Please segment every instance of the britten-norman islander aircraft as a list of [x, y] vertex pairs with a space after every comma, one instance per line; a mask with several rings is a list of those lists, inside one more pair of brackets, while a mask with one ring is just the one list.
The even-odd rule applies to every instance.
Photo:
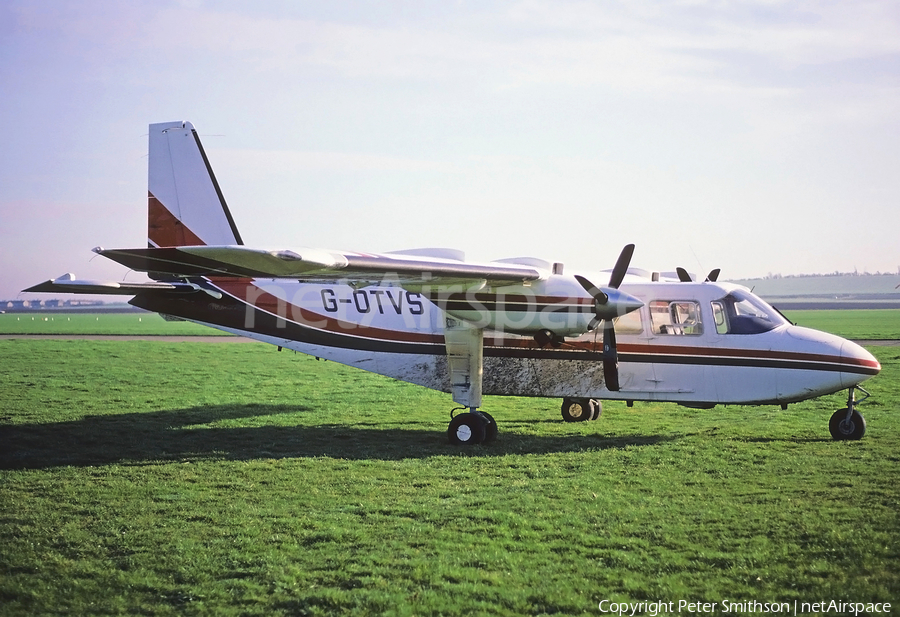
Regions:
[[829, 334], [796, 326], [743, 286], [717, 282], [718, 270], [698, 282], [680, 268], [675, 276], [629, 268], [634, 245], [625, 246], [611, 272], [565, 273], [563, 265], [534, 258], [504, 259], [488, 263], [468, 263], [461, 252], [448, 249], [417, 249], [378, 254], [305, 248], [271, 250], [245, 247], [195, 130], [187, 121], [149, 125], [148, 248], [93, 250], [97, 253], [150, 276], [150, 281], [137, 283], [77, 280], [71, 273], [24, 291], [131, 295], [130, 304], [172, 319], [182, 319], [452, 394], [459, 407], [452, 411], [447, 435], [453, 444], [477, 444], [497, 438], [497, 426], [490, 414], [480, 409], [483, 394], [563, 398], [562, 415], [567, 422], [593, 419], [600, 414], [600, 400], [667, 401], [702, 410], [726, 404], [782, 406], [848, 389], [848, 404], [830, 418], [833, 439], [860, 439], [866, 423], [856, 408], [858, 384], [881, 371], [879, 362], [860, 345]]

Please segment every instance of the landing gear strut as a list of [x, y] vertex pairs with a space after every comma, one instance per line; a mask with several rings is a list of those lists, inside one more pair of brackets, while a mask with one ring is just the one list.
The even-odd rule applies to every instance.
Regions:
[[[834, 440], [858, 440], [862, 438], [866, 431], [866, 425], [865, 420], [861, 414], [856, 410], [855, 406], [863, 401], [871, 395], [868, 392], [859, 386], [849, 387], [847, 407], [836, 411], [832, 416], [829, 423], [829, 429]], [[855, 398], [855, 390], [859, 390], [866, 395], [857, 401]]]
[[447, 431], [449, 442], [454, 445], [473, 445], [492, 442], [497, 439], [498, 429], [493, 417], [488, 413], [471, 408], [471, 410], [454, 416], [451, 411], [451, 420]]

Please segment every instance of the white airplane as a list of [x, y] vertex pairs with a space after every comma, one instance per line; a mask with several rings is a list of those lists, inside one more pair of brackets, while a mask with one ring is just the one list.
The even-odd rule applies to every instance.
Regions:
[[24, 291], [133, 295], [130, 304], [171, 318], [183, 319], [451, 394], [458, 407], [452, 411], [447, 435], [453, 444], [477, 444], [497, 438], [497, 422], [481, 408], [483, 394], [563, 398], [562, 415], [567, 422], [594, 419], [601, 413], [600, 400], [665, 401], [705, 410], [719, 404], [786, 405], [848, 389], [848, 404], [832, 416], [829, 427], [834, 439], [860, 439], [865, 432], [865, 420], [856, 408], [858, 384], [881, 371], [879, 361], [859, 345], [833, 335], [793, 325], [777, 311], [742, 286], [717, 282], [717, 270], [700, 283], [679, 268], [677, 277], [628, 268], [634, 247], [626, 245], [612, 271], [577, 274], [565, 273], [563, 265], [532, 258], [505, 259], [487, 263], [466, 262], [461, 252], [448, 249], [420, 249], [378, 254], [304, 248], [270, 250], [245, 247], [196, 133], [190, 122], [150, 124], [149, 149], [148, 249], [93, 249], [97, 253], [150, 276], [151, 281], [136, 283], [77, 280], [71, 273]]

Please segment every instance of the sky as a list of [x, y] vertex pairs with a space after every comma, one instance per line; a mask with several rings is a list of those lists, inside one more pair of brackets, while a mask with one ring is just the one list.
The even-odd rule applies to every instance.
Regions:
[[722, 279], [806, 273], [900, 271], [900, 4], [881, 0], [848, 2], [742, 1], [303, 2], [295, 0], [146, 2], [6, 0], [0, 7], [0, 298], [13, 299], [26, 287], [70, 271], [85, 279], [144, 280], [142, 276], [91, 253], [91, 247], [138, 248], [146, 245], [147, 124], [185, 119], [196, 126], [245, 244], [275, 249], [314, 247], [372, 252], [422, 247], [457, 247], [472, 261], [532, 256], [588, 270], [610, 269], [624, 243], [636, 243], [633, 265], [653, 270], [722, 268]]

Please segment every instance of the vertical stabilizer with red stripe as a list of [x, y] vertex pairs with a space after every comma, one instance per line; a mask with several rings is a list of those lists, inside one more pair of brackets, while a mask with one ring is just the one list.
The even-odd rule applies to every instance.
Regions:
[[205, 245], [239, 245], [243, 243], [206, 156], [197, 133], [189, 121], [150, 124], [149, 143], [148, 203], [148, 246], [152, 248]]

